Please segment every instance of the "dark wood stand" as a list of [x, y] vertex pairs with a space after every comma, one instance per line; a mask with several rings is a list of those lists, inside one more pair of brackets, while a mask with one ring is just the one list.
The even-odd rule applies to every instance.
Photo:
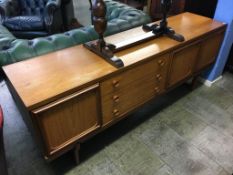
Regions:
[[143, 25], [143, 29], [147, 31], [151, 31], [153, 32], [155, 36], [159, 37], [163, 35], [167, 35], [166, 36], [180, 42], [183, 42], [185, 39], [182, 35], [178, 34], [170, 27], [168, 27], [167, 17], [170, 10], [173, 4], [172, 5], [172, 0], [161, 0], [161, 9], [163, 17], [159, 25], [158, 24], [148, 25]]
[[105, 18], [106, 14], [106, 6], [103, 0], [96, 0], [94, 5], [92, 5], [91, 1], [89, 1], [91, 5], [92, 17], [92, 22], [96, 31], [99, 35], [99, 39], [95, 41], [88, 42], [84, 44], [85, 47], [103, 58], [111, 64], [116, 67], [119, 68], [124, 66], [124, 64], [120, 59], [115, 56], [114, 55], [113, 51], [114, 53], [115, 46], [107, 43], [105, 41], [103, 35], [106, 29], [107, 25], [107, 19]]

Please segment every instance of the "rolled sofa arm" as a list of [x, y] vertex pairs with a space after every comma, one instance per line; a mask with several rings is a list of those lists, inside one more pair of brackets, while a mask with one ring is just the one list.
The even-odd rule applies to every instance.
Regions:
[[5, 19], [8, 15], [9, 16], [11, 10], [11, 6], [12, 4], [11, 0], [0, 0], [0, 22], [2, 23]]
[[[56, 15], [58, 11], [60, 11], [61, 4], [61, 0], [49, 0], [46, 5], [45, 9], [44, 20], [46, 27], [49, 33], [51, 33], [51, 29], [52, 31], [54, 27], [53, 25], [59, 25], [56, 23], [61, 23], [58, 21], [61, 21], [61, 16], [58, 16]], [[57, 18], [59, 19], [56, 19]]]

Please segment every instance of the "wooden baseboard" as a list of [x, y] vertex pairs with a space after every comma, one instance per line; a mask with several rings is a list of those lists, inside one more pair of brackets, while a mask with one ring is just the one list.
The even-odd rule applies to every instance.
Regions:
[[200, 76], [199, 81], [205, 85], [205, 86], [210, 87], [218, 81], [222, 79], [222, 75], [218, 77], [214, 80], [213, 81], [207, 80], [201, 77]]

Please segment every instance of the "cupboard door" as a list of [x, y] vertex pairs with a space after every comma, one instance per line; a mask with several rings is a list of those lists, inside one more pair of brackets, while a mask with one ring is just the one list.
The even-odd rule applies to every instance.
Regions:
[[195, 68], [195, 72], [197, 72], [214, 62], [216, 58], [218, 53], [223, 39], [224, 33], [225, 32], [221, 32], [219, 33], [209, 37], [203, 41], [202, 41], [201, 45], [200, 54], [198, 59], [197, 64]]
[[35, 118], [38, 123], [40, 133], [44, 141], [47, 153], [50, 155], [61, 149], [66, 146], [76, 141], [80, 138], [99, 128], [100, 126], [100, 121], [98, 101], [98, 95], [97, 90], [98, 85], [89, 88], [66, 97], [48, 105], [34, 111], [33, 112]]
[[172, 63], [169, 77], [168, 86], [169, 87], [170, 87], [178, 83], [188, 77], [193, 73], [193, 69], [196, 62], [200, 46], [201, 45], [197, 43], [190, 46], [183, 48], [180, 49], [176, 51], [172, 54]]

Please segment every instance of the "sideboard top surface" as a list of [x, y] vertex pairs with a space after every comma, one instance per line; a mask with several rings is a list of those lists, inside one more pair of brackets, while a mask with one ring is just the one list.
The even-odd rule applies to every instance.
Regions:
[[[26, 107], [32, 109], [55, 100], [63, 95], [75, 92], [75, 91], [112, 73], [119, 70], [112, 66], [101, 58], [88, 50], [81, 45], [79, 45], [44, 55], [31, 59], [6, 66], [3, 69], [14, 88]], [[178, 33], [184, 35], [186, 41], [182, 43], [177, 42], [166, 37], [160, 37], [132, 47], [116, 53], [116, 55], [122, 59], [126, 67], [138, 62], [159, 54], [168, 51], [174, 47], [178, 47], [196, 38], [223, 27], [225, 26], [223, 23], [204, 17], [189, 13], [183, 13], [169, 18], [169, 25]], [[138, 27], [106, 38], [107, 41], [114, 44], [145, 33], [140, 26]]]
[[[116, 55], [123, 60], [125, 66], [128, 66], [137, 62], [153, 56], [169, 50], [179, 46], [183, 45], [192, 40], [202, 36], [220, 28], [225, 26], [225, 24], [221, 22], [216, 21], [209, 18], [198, 15], [191, 13], [187, 12], [174, 16], [168, 18], [168, 25], [174, 29], [177, 33], [182, 34], [185, 38], [185, 42], [180, 43], [165, 36], [154, 39], [124, 50], [117, 53]], [[141, 27], [139, 27], [132, 30], [129, 30], [106, 38], [107, 41], [113, 44], [116, 44], [123, 41], [136, 36], [145, 34]]]

